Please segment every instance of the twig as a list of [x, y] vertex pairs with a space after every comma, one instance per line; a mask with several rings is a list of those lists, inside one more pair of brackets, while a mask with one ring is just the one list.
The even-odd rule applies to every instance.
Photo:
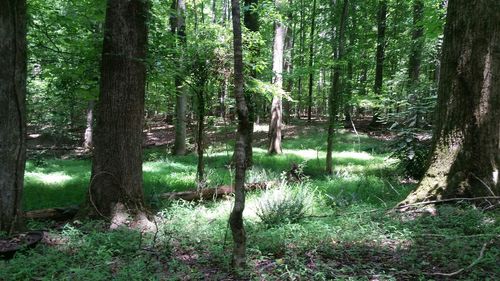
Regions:
[[484, 182], [483, 180], [478, 177], [473, 173], [471, 173], [473, 177], [474, 177], [482, 183], [488, 190], [491, 194], [493, 196], [495, 196], [495, 194], [492, 190], [489, 185]]
[[489, 244], [495, 239], [493, 239], [488, 242], [484, 243], [482, 247], [479, 255], [477, 259], [472, 262], [471, 264], [466, 267], [460, 269], [454, 272], [450, 273], [439, 273], [441, 272], [433, 273], [429, 273], [427, 274], [433, 275], [444, 276], [449, 277], [457, 275], [464, 271], [469, 269], [476, 265], [482, 259], [484, 255], [484, 253], [488, 244]]
[[352, 118], [350, 118], [351, 124], [356, 135], [358, 140], [358, 152], [360, 149], [360, 137], [356, 129], [356, 127], [354, 123]]
[[106, 216], [101, 213], [93, 200], [91, 186], [92, 188], [93, 183], [97, 177], [104, 174], [111, 175], [118, 185], [119, 183], [115, 175], [110, 172], [104, 171], [100, 171], [102, 172], [99, 172], [93, 176], [89, 184], [88, 190], [89, 196], [89, 200], [98, 214], [102, 217], [107, 220], [111, 220], [112, 219]]
[[400, 194], [389, 181], [386, 181], [389, 185], [393, 191], [395, 191], [399, 196]]
[[414, 206], [419, 206], [433, 204], [437, 203], [441, 203], [457, 201], [474, 201], [492, 199], [500, 200], [500, 196], [486, 196], [484, 197], [464, 198], [453, 198], [438, 200], [428, 201], [424, 202], [420, 202], [402, 205], [394, 207], [394, 209], [401, 209]]

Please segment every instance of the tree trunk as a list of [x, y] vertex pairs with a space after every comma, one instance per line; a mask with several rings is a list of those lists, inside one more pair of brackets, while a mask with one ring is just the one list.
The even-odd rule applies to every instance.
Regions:
[[[333, 163], [332, 159], [333, 147], [333, 140], [335, 129], [336, 118], [340, 107], [339, 102], [341, 98], [340, 95], [340, 82], [341, 70], [339, 62], [343, 59], [344, 49], [344, 37], [346, 25], [346, 21], [348, 16], [349, 0], [344, 0], [343, 5], [340, 23], [339, 32], [337, 39], [337, 48], [334, 48], [335, 52], [334, 56], [336, 61], [333, 72], [332, 87], [330, 91], [329, 102], [329, 120], [327, 142], [326, 171], [329, 175], [333, 173]], [[332, 4], [332, 10], [334, 7]], [[335, 42], [332, 43], [335, 45]]]
[[205, 81], [203, 79], [198, 86], [197, 92], [198, 104], [197, 117], [198, 115], [198, 121], [197, 138], [196, 136], [197, 144], [197, 154], [198, 158], [197, 165], [197, 182], [198, 188], [202, 188], [205, 186], [204, 163], [204, 158], [203, 160], [204, 152], [204, 134], [205, 108], [204, 87]]
[[[253, 133], [247, 135], [248, 138], [246, 142], [247, 146], [245, 147], [246, 155], [246, 162], [247, 168], [251, 168], [253, 165], [253, 146], [252, 148], [253, 141], [253, 137], [254, 123], [256, 119], [256, 112], [255, 100], [254, 96], [255, 94], [247, 90], [245, 93], [246, 106], [247, 104], [249, 119], [249, 130]], [[259, 32], [259, 19], [257, 10], [258, 0], [245, 0], [244, 18], [244, 22], [245, 26], [249, 31], [254, 32]], [[252, 52], [251, 58], [257, 58], [259, 52], [258, 48], [254, 48], [249, 51]], [[250, 73], [251, 77], [257, 79], [257, 73], [253, 69]], [[251, 64], [253, 64], [256, 62], [252, 61]]]
[[309, 58], [309, 73], [308, 96], [308, 121], [311, 121], [312, 115], [313, 93], [314, 69], [313, 71], [314, 59], [314, 42], [315, 31], [316, 9], [316, 0], [313, 0], [312, 14], [311, 31], [310, 35]]
[[26, 144], [26, 72], [26, 2], [22, 0], [0, 0], [0, 50], [0, 178], [0, 231], [10, 234], [23, 227], [21, 202], [24, 179]]
[[[376, 62], [375, 78], [374, 89], [375, 95], [380, 96], [381, 94], [383, 83], [383, 75], [385, 55], [385, 35], [387, 15], [387, 0], [380, 0], [378, 13], [377, 20], [377, 39]], [[372, 121], [370, 125], [374, 125], [378, 122], [379, 116], [379, 111], [377, 108], [374, 112]]]
[[[175, 76], [176, 105], [175, 131], [175, 138], [173, 152], [174, 155], [186, 155], [186, 109], [187, 103], [186, 90], [184, 87], [180, 74]], [[178, 53], [178, 64], [182, 65], [184, 58], [183, 54], [187, 45], [185, 29], [185, 12], [186, 8], [184, 0], [173, 0], [172, 6], [174, 9], [175, 14], [171, 18], [172, 33], [175, 34], [179, 43], [177, 46]]]
[[413, 21], [412, 40], [411, 53], [410, 51], [408, 74], [411, 87], [418, 83], [420, 74], [421, 59], [423, 47], [423, 32], [424, 32], [422, 20], [423, 18], [423, 14], [424, 4], [422, 0], [415, 0], [413, 6]]
[[93, 123], [93, 119], [94, 105], [95, 101], [93, 100], [89, 100], [91, 101], [88, 101], [87, 111], [86, 122], [86, 129], [84, 135], [84, 142], [83, 146], [85, 151], [89, 151], [92, 149]]
[[404, 203], [459, 197], [499, 196], [500, 192], [499, 170], [500, 166], [500, 15], [500, 3], [496, 0], [477, 0], [473, 6], [468, 0], [449, 1], [444, 37], [441, 75], [439, 84], [436, 123], [433, 137], [432, 154], [427, 172], [415, 191], [407, 197]]
[[108, 0], [107, 4], [102, 59], [100, 95], [96, 109], [97, 116], [95, 131], [91, 181], [89, 189], [88, 202], [83, 215], [88, 215], [94, 217], [100, 216], [113, 221], [122, 217], [121, 211], [125, 211], [131, 215], [140, 215], [144, 209], [143, 198], [142, 173], [142, 134], [144, 118], [144, 98], [145, 94], [147, 30], [146, 21], [148, 10], [147, 2], [140, 0], [123, 1], [119, 0]]
[[[269, 128], [269, 147], [268, 152], [271, 154], [282, 154], [281, 140], [282, 120], [282, 98], [279, 94], [273, 96], [271, 110], [271, 120]], [[283, 23], [276, 21], [275, 24], [275, 33], [273, 51], [273, 83], [277, 88], [282, 89], [283, 83], [283, 75], [282, 77], [283, 68], [284, 42], [287, 30]]]
[[[300, 67], [304, 67], [304, 57], [305, 39], [304, 18], [304, 1], [302, 0], [300, 2], [300, 28], [300, 50], [299, 61]], [[303, 87], [302, 78], [302, 74], [300, 74], [298, 78], [298, 82], [297, 103], [296, 111], [297, 119], [299, 119], [300, 121], [301, 115], [301, 109], [302, 91]]]
[[235, 182], [234, 186], [235, 200], [234, 206], [229, 219], [229, 223], [231, 228], [234, 244], [232, 260], [232, 266], [235, 268], [241, 268], [245, 266], [246, 260], [246, 236], [243, 221], [243, 213], [245, 205], [245, 189], [244, 185], [246, 169], [246, 157], [245, 148], [249, 145], [245, 142], [249, 139], [248, 135], [253, 133], [250, 130], [250, 123], [248, 115], [248, 110], [245, 99], [244, 92], [243, 62], [242, 49], [242, 42], [240, 16], [239, 0], [232, 0], [233, 27], [234, 67], [234, 91], [235, 95], [238, 119], [238, 126], [237, 137], [235, 147]]

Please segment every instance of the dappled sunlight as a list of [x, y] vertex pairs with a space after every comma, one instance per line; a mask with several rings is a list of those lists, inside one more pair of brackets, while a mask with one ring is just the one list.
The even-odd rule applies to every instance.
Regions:
[[29, 180], [34, 181], [40, 182], [47, 185], [62, 185], [72, 180], [73, 178], [74, 177], [68, 175], [63, 172], [57, 172], [45, 174], [46, 173], [31, 172], [27, 172], [25, 176], [26, 180], [31, 181]]

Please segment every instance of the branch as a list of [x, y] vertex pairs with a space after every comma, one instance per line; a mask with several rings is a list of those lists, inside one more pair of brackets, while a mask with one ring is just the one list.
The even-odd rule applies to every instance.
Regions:
[[486, 196], [484, 197], [463, 198], [453, 198], [438, 200], [428, 201], [424, 202], [420, 202], [408, 204], [397, 206], [393, 209], [401, 209], [414, 206], [421, 206], [438, 203], [452, 202], [455, 201], [475, 201], [491, 199], [496, 200], [500, 200], [500, 196]]

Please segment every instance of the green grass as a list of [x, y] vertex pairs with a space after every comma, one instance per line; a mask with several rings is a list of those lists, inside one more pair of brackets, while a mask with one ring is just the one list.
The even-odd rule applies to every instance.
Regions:
[[[437, 216], [424, 215], [411, 219], [387, 210], [406, 196], [414, 186], [399, 184], [397, 172], [386, 143], [362, 135], [359, 140], [352, 134], [339, 134], [336, 138], [336, 147], [334, 155], [335, 171], [333, 176], [324, 176], [324, 129], [314, 133], [306, 132], [284, 142], [284, 155], [268, 156], [262, 146], [254, 149], [254, 167], [248, 177], [248, 181], [279, 180], [284, 171], [288, 171], [292, 162], [300, 164], [308, 178], [300, 187], [311, 192], [314, 201], [305, 218], [297, 223], [284, 223], [271, 227], [260, 220], [257, 211], [267, 192], [248, 192], [244, 216], [248, 240], [248, 270], [236, 273], [230, 269], [231, 237], [227, 222], [232, 206], [232, 200], [209, 201], [198, 203], [178, 201], [168, 202], [156, 200], [155, 194], [195, 188], [196, 156], [174, 157], [159, 149], [145, 151], [144, 184], [146, 197], [157, 208], [159, 231], [155, 240], [153, 234], [141, 234], [132, 230], [109, 231], [101, 221], [71, 222], [55, 228], [51, 222], [29, 222], [30, 228], [51, 228], [51, 234], [64, 242], [55, 246], [42, 245], [33, 250], [18, 254], [12, 261], [0, 262], [0, 280], [173, 280], [430, 280], [443, 279], [431, 274], [437, 272], [448, 273], [466, 267], [476, 260], [483, 245], [488, 243], [483, 257], [477, 264], [454, 277], [465, 280], [496, 280], [500, 279], [499, 258], [500, 212], [496, 211], [485, 212], [467, 205], [440, 206]], [[28, 162], [24, 203], [27, 210], [49, 207], [77, 204], [83, 200], [90, 176], [90, 160], [74, 160], [43, 159]], [[209, 185], [230, 184], [232, 175], [227, 167], [232, 153], [225, 152], [225, 146], [217, 146], [207, 153], [206, 164]]]

